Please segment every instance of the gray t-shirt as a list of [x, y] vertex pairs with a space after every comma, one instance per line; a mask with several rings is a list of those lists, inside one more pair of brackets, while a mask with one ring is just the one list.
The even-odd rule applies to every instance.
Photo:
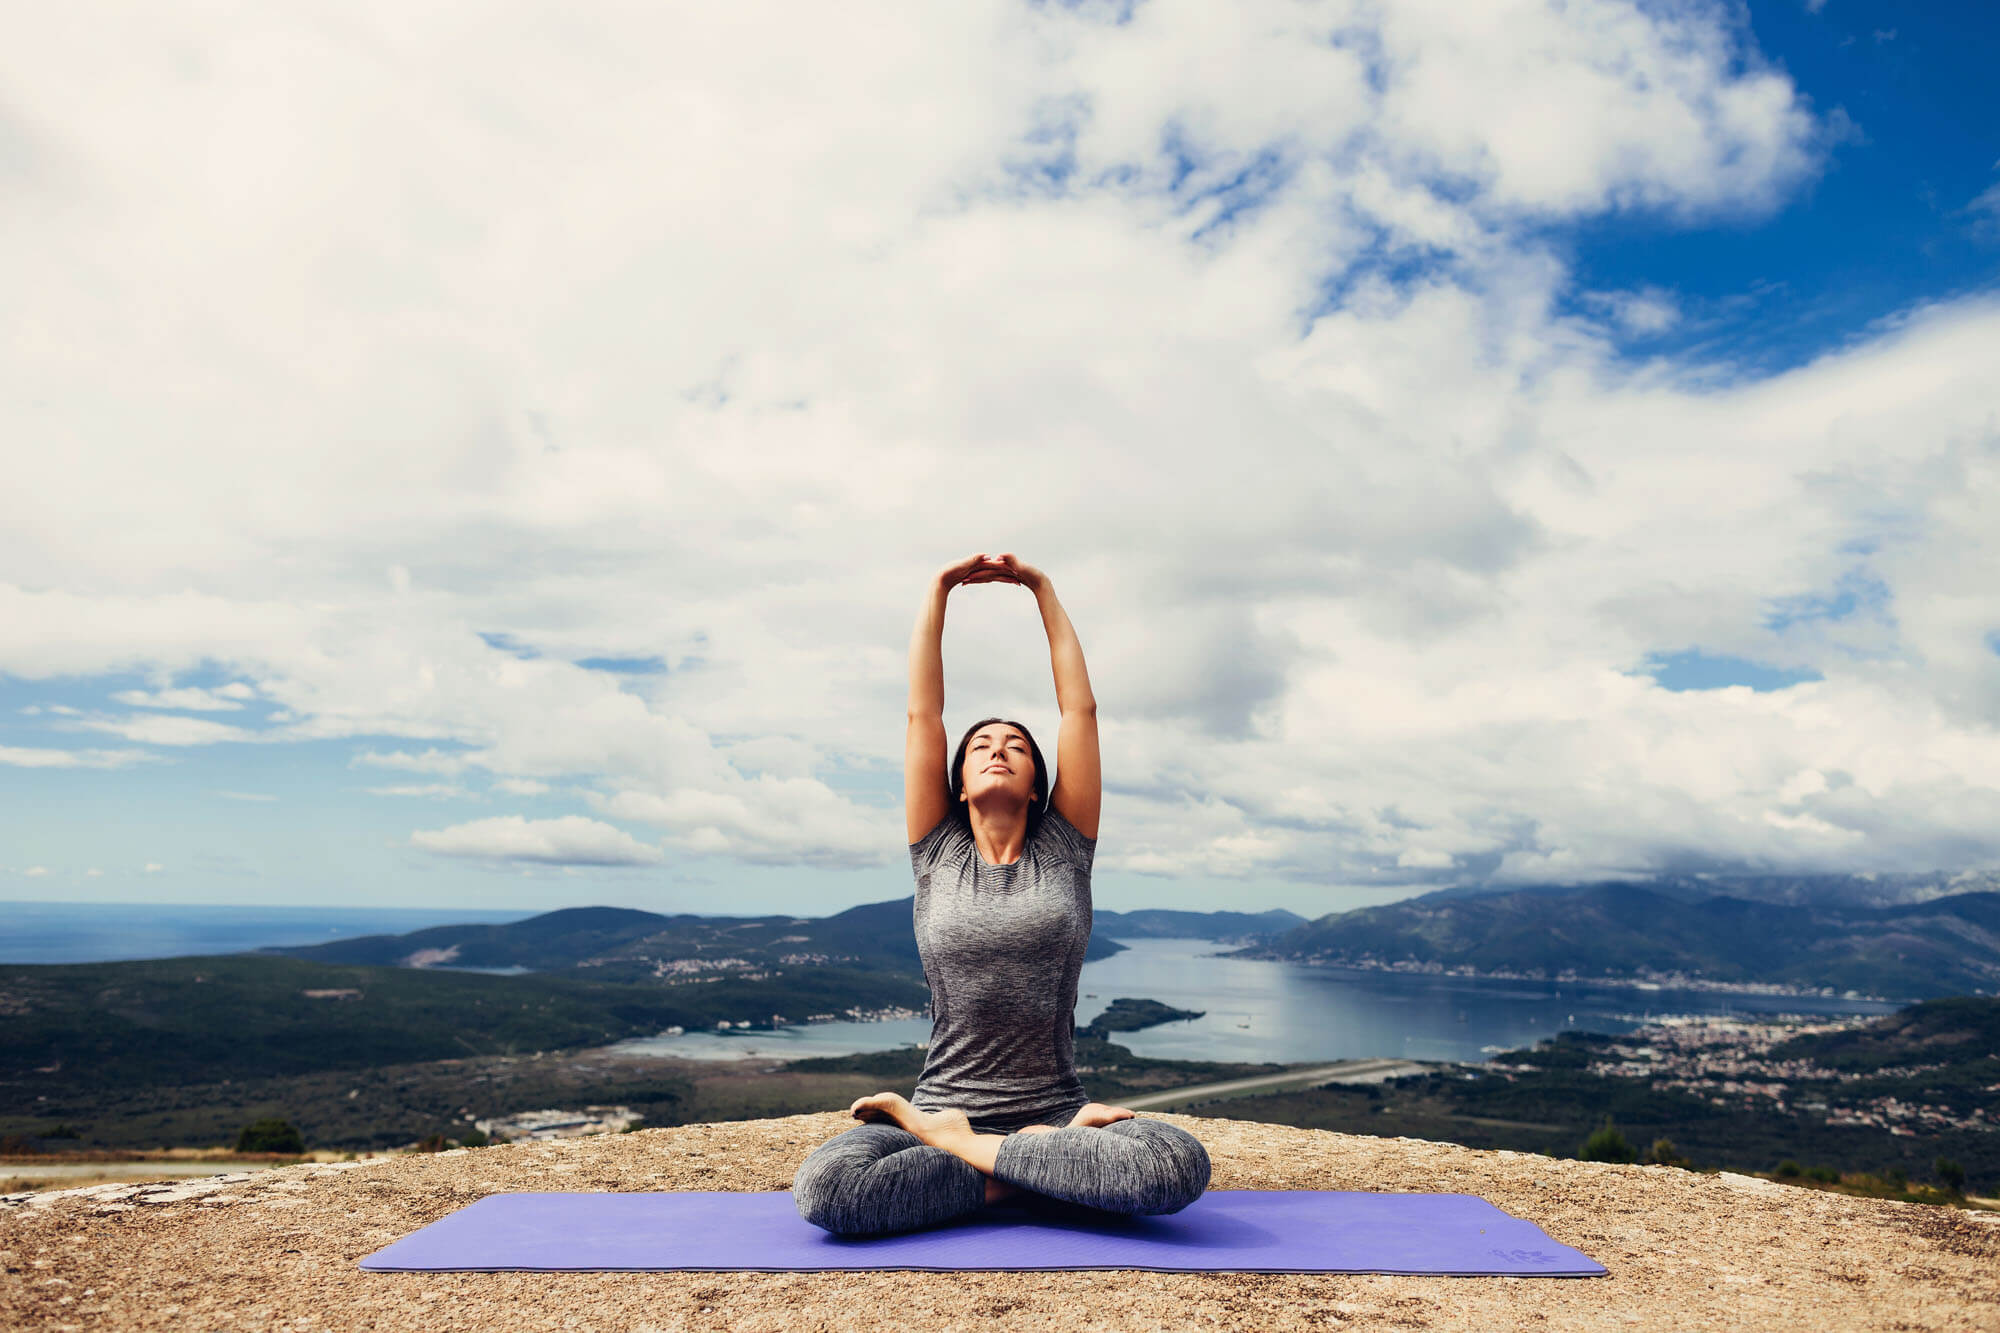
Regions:
[[922, 1110], [956, 1108], [965, 1111], [976, 1129], [1001, 1133], [1054, 1118], [1065, 1120], [1089, 1101], [1075, 1069], [1073, 1039], [1078, 980], [1092, 925], [1090, 874], [1096, 844], [1050, 807], [1015, 864], [986, 864], [968, 829], [950, 814], [910, 848], [917, 885], [913, 913], [916, 939], [931, 993], [933, 1028], [927, 1058], [911, 1104]]

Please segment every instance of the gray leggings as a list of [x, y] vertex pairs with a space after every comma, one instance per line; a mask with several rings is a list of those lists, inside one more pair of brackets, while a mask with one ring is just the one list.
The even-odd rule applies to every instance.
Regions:
[[[1052, 1133], [1008, 1133], [998, 1150], [993, 1177], [1025, 1191], [1002, 1204], [1019, 1204], [1038, 1212], [1077, 1218], [1174, 1213], [1186, 1207], [1206, 1191], [1212, 1168], [1204, 1145], [1187, 1131], [1158, 1120], [1133, 1117], [1100, 1127], [1059, 1127]], [[792, 1190], [802, 1218], [838, 1236], [872, 1236], [930, 1227], [977, 1212], [985, 1206], [986, 1176], [977, 1167], [893, 1124], [870, 1122], [836, 1136], [814, 1150], [796, 1172]]]

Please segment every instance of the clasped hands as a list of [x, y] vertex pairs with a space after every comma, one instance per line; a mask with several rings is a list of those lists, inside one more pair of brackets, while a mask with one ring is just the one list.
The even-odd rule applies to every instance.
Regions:
[[993, 557], [983, 552], [946, 566], [939, 574], [940, 583], [946, 591], [960, 584], [1004, 582], [1026, 587], [1033, 592], [1039, 593], [1048, 580], [1043, 572], [1019, 560], [1010, 551]]

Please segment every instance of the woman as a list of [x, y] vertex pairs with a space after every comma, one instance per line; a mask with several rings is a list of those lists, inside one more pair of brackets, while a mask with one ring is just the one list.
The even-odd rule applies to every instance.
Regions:
[[[1016, 1195], [1027, 1206], [1101, 1214], [1164, 1214], [1182, 1210], [1207, 1189], [1211, 1163], [1201, 1142], [1180, 1128], [1087, 1100], [1072, 1058], [1078, 977], [1091, 926], [1090, 871], [1102, 805], [1096, 707], [1077, 636], [1046, 575], [1009, 553], [990, 559], [983, 553], [944, 568], [933, 579], [912, 638], [905, 780], [907, 829], [917, 886], [912, 916], [932, 998], [933, 1035], [913, 1101], [889, 1091], [857, 1099], [850, 1112], [865, 1123], [820, 1145], [799, 1168], [792, 1187], [802, 1217], [838, 1235], [879, 1235], [937, 1225]], [[1013, 583], [1035, 594], [1048, 636], [1061, 719], [1058, 780], [1050, 791], [1042, 755], [1024, 725], [995, 717], [973, 724], [946, 767], [941, 646], [946, 599], [955, 586], [986, 582]]]

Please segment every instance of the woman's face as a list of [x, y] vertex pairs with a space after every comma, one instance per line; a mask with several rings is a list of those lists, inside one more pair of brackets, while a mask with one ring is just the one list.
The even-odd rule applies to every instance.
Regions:
[[968, 743], [962, 774], [963, 799], [968, 801], [999, 792], [1016, 793], [1024, 805], [1034, 800], [1035, 775], [1033, 759], [1026, 739], [1018, 729], [997, 723], [980, 729]]

